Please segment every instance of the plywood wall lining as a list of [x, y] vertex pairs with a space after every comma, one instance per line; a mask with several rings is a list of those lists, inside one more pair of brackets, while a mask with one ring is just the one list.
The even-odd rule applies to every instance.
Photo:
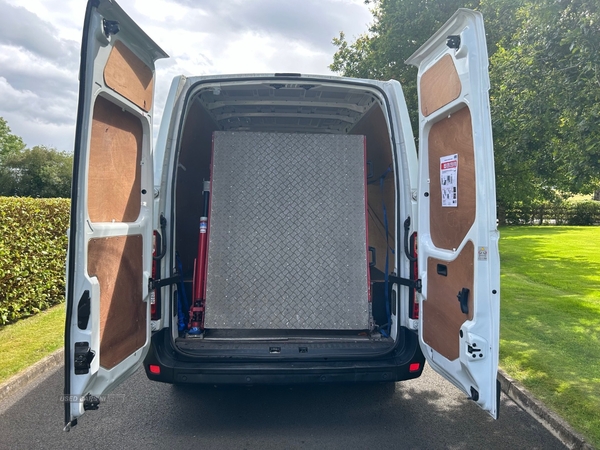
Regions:
[[191, 106], [186, 118], [182, 136], [178, 163], [176, 183], [176, 248], [182, 261], [184, 276], [191, 277], [194, 259], [197, 255], [198, 235], [198, 227], [203, 208], [203, 181], [210, 179], [210, 168], [212, 145], [212, 135], [218, 128], [208, 113], [201, 105], [199, 101], [194, 101]]
[[[367, 185], [368, 206], [368, 240], [369, 246], [376, 248], [376, 268], [383, 272], [385, 269], [385, 252], [386, 246], [385, 227], [385, 223], [383, 215], [382, 194], [379, 183]], [[388, 246], [395, 249], [395, 234], [394, 191], [395, 191], [393, 174], [388, 174], [384, 183], [384, 197], [387, 211], [388, 229]], [[394, 257], [390, 250], [390, 268], [393, 268]]]
[[[375, 247], [377, 256], [376, 268], [384, 272], [385, 267], [385, 253], [386, 249], [385, 230], [383, 217], [382, 194], [379, 179], [393, 163], [390, 136], [384, 114], [380, 106], [376, 105], [351, 129], [350, 134], [365, 135], [367, 145], [367, 160], [373, 162], [373, 178], [368, 180], [371, 184], [367, 185], [368, 215], [368, 234], [369, 246]], [[385, 177], [383, 197], [386, 205], [389, 237], [389, 246], [395, 249], [395, 179], [394, 172], [390, 170]], [[390, 272], [394, 270], [393, 266], [394, 256], [390, 253]]]
[[442, 107], [457, 99], [461, 92], [461, 82], [451, 55], [446, 54], [426, 71], [421, 77], [419, 96], [420, 94], [421, 111], [424, 116], [428, 116]]
[[124, 44], [120, 41], [117, 41], [111, 51], [104, 70], [104, 78], [106, 85], [126, 98], [147, 112], [151, 110], [153, 93], [153, 74], [152, 69], [141, 60]]
[[90, 150], [88, 185], [88, 214], [92, 222], [134, 222], [139, 216], [141, 204], [141, 158], [143, 134], [142, 124], [138, 118], [102, 97], [98, 97], [94, 106]]
[[[474, 294], [474, 244], [469, 240], [459, 255], [454, 261], [450, 262], [433, 258], [428, 258], [427, 265], [428, 274], [427, 285], [427, 299], [423, 303], [423, 341], [452, 362], [459, 357], [459, 333], [461, 325], [467, 320], [472, 320], [473, 316]], [[468, 302], [469, 310], [468, 315], [462, 313], [457, 295], [462, 288], [466, 288], [470, 290]], [[444, 264], [447, 268], [447, 276], [437, 274], [437, 264]]]
[[90, 239], [88, 246], [88, 273], [90, 277], [97, 277], [100, 287], [100, 365], [105, 368], [111, 369], [145, 344], [146, 336], [147, 304], [142, 301], [143, 243], [142, 235], [103, 238]]
[[[436, 247], [451, 250], [459, 247], [475, 220], [476, 198], [475, 164], [471, 117], [468, 107], [465, 106], [447, 118], [443, 119], [432, 126], [428, 135], [428, 155], [430, 187], [430, 229], [432, 242]], [[457, 207], [442, 207], [440, 172], [440, 157], [458, 154]]]

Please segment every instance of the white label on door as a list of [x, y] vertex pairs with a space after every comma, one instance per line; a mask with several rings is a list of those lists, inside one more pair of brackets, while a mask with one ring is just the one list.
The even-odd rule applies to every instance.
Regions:
[[441, 189], [442, 207], [457, 207], [457, 180], [458, 158], [458, 154], [445, 156], [440, 158], [440, 173]]

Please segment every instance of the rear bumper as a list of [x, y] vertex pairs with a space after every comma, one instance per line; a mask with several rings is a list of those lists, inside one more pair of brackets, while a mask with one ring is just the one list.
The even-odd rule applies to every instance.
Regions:
[[[255, 385], [262, 384], [302, 384], [392, 382], [417, 378], [421, 375], [425, 359], [418, 344], [417, 335], [407, 330], [403, 346], [381, 357], [369, 359], [316, 360], [286, 361], [249, 359], [245, 360], [192, 360], [179, 358], [164, 330], [153, 336], [150, 350], [144, 362], [144, 368], [149, 379], [161, 382], [179, 384]], [[160, 367], [160, 373], [151, 373], [149, 365]]]

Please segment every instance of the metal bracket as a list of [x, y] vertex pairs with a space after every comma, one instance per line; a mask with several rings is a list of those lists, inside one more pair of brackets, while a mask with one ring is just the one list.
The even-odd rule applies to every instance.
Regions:
[[451, 35], [447, 37], [446, 44], [449, 48], [453, 49], [457, 49], [460, 48], [461, 43], [461, 39], [460, 35]]
[[[414, 289], [421, 294], [422, 284], [421, 279], [412, 280], [410, 279], [398, 277], [395, 273], [393, 273], [387, 276], [390, 283], [398, 284], [404, 286]], [[372, 267], [370, 280], [380, 282], [385, 281], [384, 273]]]
[[179, 283], [181, 280], [181, 276], [180, 274], [176, 274], [172, 276], [167, 278], [161, 279], [156, 280], [152, 279], [149, 280], [149, 289], [152, 290], [158, 289], [163, 287], [166, 286]]
[[107, 38], [112, 35], [116, 35], [120, 30], [119, 22], [117, 21], [104, 19], [103, 22], [103, 26], [104, 32]]
[[393, 272], [388, 278], [391, 283], [394, 283], [414, 289], [421, 294], [422, 284], [421, 279], [413, 280], [399, 277]]

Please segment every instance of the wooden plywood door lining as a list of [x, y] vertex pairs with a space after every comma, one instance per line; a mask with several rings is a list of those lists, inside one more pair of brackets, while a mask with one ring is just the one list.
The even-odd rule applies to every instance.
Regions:
[[88, 214], [92, 222], [134, 222], [139, 216], [141, 205], [141, 157], [142, 151], [143, 129], [141, 122], [136, 116], [126, 111], [102, 97], [98, 97], [94, 105], [90, 149], [88, 184]]
[[[432, 242], [436, 247], [451, 250], [458, 248], [474, 222], [476, 210], [476, 188], [474, 150], [470, 110], [466, 106], [449, 116], [434, 124], [431, 128], [428, 135], [428, 156], [430, 187], [430, 230]], [[440, 157], [458, 154], [457, 185], [457, 207], [442, 207], [442, 200], [440, 174]]]
[[[474, 294], [473, 290], [474, 284], [474, 246], [472, 242], [468, 241], [457, 258], [451, 262], [433, 258], [428, 258], [427, 265], [427, 299], [423, 303], [423, 340], [436, 351], [451, 361], [459, 358], [459, 346], [460, 342], [459, 333], [461, 325], [467, 320], [472, 320], [473, 316]], [[464, 288], [469, 289], [468, 314], [462, 313], [457, 295]], [[445, 266], [447, 273], [447, 277], [438, 273], [438, 265]]]
[[419, 94], [421, 103], [421, 111], [424, 116], [428, 116], [442, 107], [457, 99], [461, 92], [461, 82], [451, 55], [446, 54], [426, 71], [422, 74], [420, 82]]
[[117, 41], [111, 51], [104, 70], [104, 78], [106, 85], [132, 102], [145, 111], [150, 111], [152, 105], [153, 89], [153, 74], [152, 69], [141, 60], [121, 41]]
[[100, 365], [110, 370], [146, 343], [146, 316], [147, 304], [143, 300], [142, 280], [143, 262], [143, 239], [140, 235], [91, 239], [88, 244], [88, 273], [90, 277], [97, 277], [100, 287]]

